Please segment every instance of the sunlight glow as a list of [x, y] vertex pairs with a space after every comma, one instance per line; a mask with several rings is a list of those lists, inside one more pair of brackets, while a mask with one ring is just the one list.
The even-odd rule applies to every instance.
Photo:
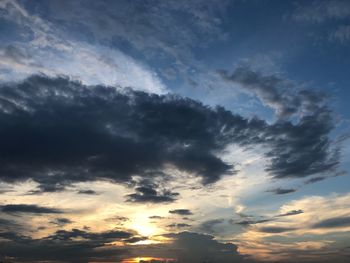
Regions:
[[177, 262], [177, 260], [173, 258], [163, 258], [145, 257], [134, 257], [136, 258], [131, 258], [125, 259], [121, 262], [124, 263], [135, 263], [148, 262], [152, 262], [154, 261], [168, 263], [173, 262]]

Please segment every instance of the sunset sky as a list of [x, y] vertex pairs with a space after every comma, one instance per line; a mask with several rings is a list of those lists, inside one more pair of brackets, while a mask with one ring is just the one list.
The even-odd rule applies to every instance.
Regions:
[[350, 1], [213, 0], [0, 0], [0, 262], [34, 262], [57, 263], [109, 262], [248, 263], [271, 262], [345, 263], [350, 261], [350, 85]]

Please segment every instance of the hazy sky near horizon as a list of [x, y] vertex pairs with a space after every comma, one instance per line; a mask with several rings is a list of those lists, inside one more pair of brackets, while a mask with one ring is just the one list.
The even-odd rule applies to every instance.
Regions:
[[0, 262], [133, 262], [152, 260], [158, 262], [176, 260], [180, 263], [277, 262], [349, 262], [350, 258], [350, 161], [350, 106], [350, 1], [204, 0], [131, 1], [49, 0], [0, 0]]

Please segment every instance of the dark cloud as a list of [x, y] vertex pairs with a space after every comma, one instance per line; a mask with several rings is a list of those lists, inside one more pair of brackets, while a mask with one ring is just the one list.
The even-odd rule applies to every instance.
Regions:
[[[225, 71], [219, 71], [223, 78], [230, 82], [238, 83], [245, 90], [254, 94], [264, 103], [275, 109], [280, 119], [268, 128], [267, 139], [271, 149], [266, 155], [271, 158], [271, 164], [265, 169], [277, 178], [292, 177], [302, 177], [327, 171], [333, 171], [339, 163], [338, 148], [330, 146], [331, 142], [327, 136], [333, 128], [333, 124], [331, 111], [326, 107], [326, 96], [316, 91], [299, 89], [294, 84], [287, 80], [276, 75], [264, 75], [249, 68], [250, 67], [241, 66], [236, 68], [232, 74]], [[298, 115], [298, 121], [295, 125], [287, 119], [294, 115]]]
[[238, 66], [231, 75], [225, 71], [218, 71], [225, 80], [240, 84], [242, 88], [252, 93], [259, 98], [262, 102], [275, 109], [276, 109], [278, 115], [284, 118], [303, 111], [311, 112], [312, 113], [318, 110], [324, 105], [325, 99], [325, 95], [315, 92], [307, 90], [299, 90], [289, 81], [276, 75], [264, 75], [251, 69], [246, 66]]
[[98, 233], [92, 232], [88, 232], [84, 230], [74, 229], [73, 229], [69, 231], [65, 230], [59, 230], [57, 231], [53, 234], [48, 237], [49, 239], [56, 240], [62, 240], [66, 241], [68, 240], [72, 240], [75, 238], [82, 238], [96, 241], [100, 240], [104, 242], [108, 242], [110, 241], [122, 239], [126, 239], [130, 238], [134, 236], [134, 233], [120, 230], [102, 232]]
[[232, 224], [235, 224], [243, 226], [247, 226], [252, 225], [263, 223], [271, 221], [271, 219], [258, 219], [256, 220], [250, 219], [246, 220], [244, 220], [238, 221], [230, 220], [231, 225]]
[[191, 225], [186, 223], [174, 223], [167, 225], [167, 227], [172, 228], [182, 228], [191, 227]]
[[214, 155], [214, 151], [221, 149], [226, 145], [225, 135], [219, 132], [225, 126], [244, 125], [236, 130], [236, 136], [245, 135], [244, 126], [250, 122], [221, 109], [213, 110], [195, 101], [171, 96], [159, 96], [136, 91], [122, 92], [116, 88], [99, 86], [87, 87], [63, 78], [52, 79], [37, 76], [32, 77], [17, 85], [3, 84], [0, 88], [2, 111], [0, 115], [2, 146], [0, 152], [1, 166], [1, 179], [9, 182], [21, 180], [32, 179], [39, 183], [42, 191], [56, 191], [73, 182], [106, 179], [121, 182], [130, 181], [132, 175], [140, 175], [161, 169], [165, 163], [172, 163], [180, 169], [195, 173], [203, 178], [203, 183], [211, 183], [217, 181], [222, 175], [232, 172], [232, 167]]
[[208, 220], [201, 223], [198, 228], [205, 233], [213, 234], [217, 232], [216, 231], [215, 227], [220, 224], [224, 223], [225, 220], [223, 219], [214, 219], [212, 220]]
[[260, 232], [271, 233], [280, 233], [289, 232], [297, 229], [294, 228], [286, 227], [269, 226], [271, 227], [262, 227], [258, 229]]
[[111, 222], [122, 223], [130, 220], [128, 219], [130, 218], [123, 216], [116, 216], [109, 218], [105, 219], [105, 221]]
[[317, 177], [311, 178], [305, 181], [305, 184], [311, 184], [322, 181], [328, 178], [323, 176], [319, 176]]
[[340, 171], [336, 173], [332, 176], [320, 176], [314, 177], [309, 179], [304, 182], [306, 184], [311, 184], [325, 180], [332, 177], [336, 177], [348, 174], [344, 171]]
[[278, 188], [270, 190], [267, 192], [271, 192], [277, 195], [282, 195], [291, 193], [296, 192], [296, 189], [279, 188]]
[[187, 263], [218, 262], [222, 263], [237, 262], [243, 262], [244, 258], [239, 254], [237, 250], [237, 246], [231, 243], [222, 243], [215, 240], [213, 236], [189, 232], [183, 232], [176, 234], [169, 234], [165, 236], [173, 239], [173, 243], [167, 246], [168, 251], [169, 250], [168, 254], [173, 258], [177, 258], [179, 263]]
[[0, 218], [0, 230], [4, 231], [6, 229], [19, 229], [21, 228], [20, 225], [18, 225], [15, 221], [3, 218]]
[[145, 184], [143, 185], [135, 188], [136, 192], [136, 193], [131, 194], [127, 195], [127, 201], [129, 202], [142, 203], [165, 203], [174, 202], [179, 195], [179, 193], [173, 192], [169, 190], [163, 189], [159, 190], [157, 185], [153, 184]]
[[0, 254], [10, 257], [17, 261], [41, 262], [42, 261], [65, 262], [89, 262], [94, 260], [107, 262], [118, 261], [122, 255], [129, 253], [125, 247], [105, 246], [112, 241], [121, 241], [127, 243], [134, 243], [146, 239], [133, 232], [119, 230], [102, 232], [89, 232], [77, 229], [73, 229], [69, 231], [65, 230], [59, 230], [52, 234], [44, 238], [36, 239], [21, 235], [15, 232], [0, 232], [1, 243], [0, 248]]
[[63, 213], [63, 211], [59, 209], [46, 207], [36, 205], [20, 204], [10, 204], [6, 205], [2, 205], [0, 206], [0, 210], [5, 213], [22, 213], [41, 214], [52, 214]]
[[346, 227], [350, 226], [350, 217], [346, 217], [337, 217], [324, 220], [317, 223], [312, 226], [314, 228], [333, 228], [342, 227]]
[[177, 209], [173, 210], [171, 210], [168, 212], [172, 214], [183, 215], [192, 215], [193, 213], [188, 209]]
[[[189, 232], [173, 233], [165, 235], [171, 242], [146, 246], [133, 244], [144, 239], [145, 241], [145, 237], [139, 236], [133, 232], [122, 231], [90, 232], [77, 229], [73, 229], [69, 231], [63, 230], [57, 231], [51, 235], [40, 239], [35, 239], [21, 235], [15, 232], [0, 232], [0, 255], [5, 255], [12, 258], [12, 260], [20, 262], [24, 261], [33, 262], [51, 261], [54, 262], [76, 262], [80, 263], [85, 262], [121, 262], [123, 258], [138, 257], [141, 255], [146, 255], [159, 258], [176, 258], [178, 263], [193, 263], [212, 262], [218, 263], [245, 262], [244, 257], [239, 254], [237, 250], [237, 246], [231, 243], [223, 243], [215, 240], [213, 236], [194, 233]], [[133, 246], [111, 246], [107, 243], [118, 241], [131, 244]]]
[[[214, 183], [224, 175], [235, 173], [234, 165], [226, 163], [216, 154], [223, 151], [228, 144], [234, 143], [244, 147], [260, 144], [267, 145], [269, 150], [266, 155], [272, 161], [266, 169], [275, 178], [294, 177], [302, 177], [335, 169], [338, 162], [336, 156], [332, 155], [329, 140], [327, 136], [332, 127], [330, 114], [325, 108], [312, 115], [306, 115], [296, 124], [284, 121], [269, 125], [264, 121], [255, 118], [248, 120], [219, 107], [211, 108], [189, 99], [168, 95], [162, 96], [112, 87], [96, 86], [85, 86], [78, 82], [73, 82], [65, 78], [56, 78], [52, 79], [42, 76], [33, 76], [20, 83], [4, 84], [0, 86], [1, 104], [0, 121], [0, 160], [2, 164], [0, 170], [0, 180], [8, 182], [13, 182], [31, 179], [40, 184], [38, 191], [45, 192], [61, 191], [71, 183], [98, 180], [106, 180], [123, 183], [131, 182], [133, 176], [148, 177], [151, 182], [153, 177], [158, 176], [166, 164], [171, 164], [181, 170], [185, 170], [201, 178], [204, 185]], [[129, 201], [150, 201], [161, 202], [174, 200], [177, 194], [165, 189], [145, 189], [141, 184], [136, 193], [129, 195]]]
[[80, 190], [76, 193], [80, 194], [93, 195], [98, 195], [98, 193], [96, 191], [89, 189], [86, 190]]
[[6, 194], [4, 193], [14, 192], [14, 190], [12, 189], [0, 189], [0, 194]]
[[298, 210], [293, 210], [286, 212], [287, 213], [277, 215], [277, 217], [281, 217], [290, 216], [296, 215], [304, 213], [304, 211], [300, 209]]
[[67, 218], [57, 218], [52, 221], [50, 222], [53, 224], [55, 224], [61, 226], [73, 223], [73, 221]]
[[158, 216], [154, 215], [156, 216], [151, 216], [148, 218], [153, 219], [164, 219], [164, 217], [160, 216]]

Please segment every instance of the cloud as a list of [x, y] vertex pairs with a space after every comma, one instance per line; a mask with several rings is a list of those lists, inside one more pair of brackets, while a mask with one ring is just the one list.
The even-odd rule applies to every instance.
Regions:
[[350, 217], [337, 217], [333, 218], [329, 218], [321, 221], [317, 223], [312, 226], [314, 228], [331, 228], [346, 227], [350, 227]]
[[168, 225], [167, 226], [167, 227], [172, 228], [178, 228], [178, 229], [182, 228], [186, 228], [191, 226], [190, 224], [184, 223], [173, 223]]
[[155, 215], [156, 216], [151, 216], [148, 218], [153, 219], [164, 219], [164, 217]]
[[342, 176], [347, 174], [347, 172], [343, 171], [338, 171], [340, 172], [336, 172], [334, 175], [330, 176], [320, 176], [314, 177], [309, 179], [304, 182], [306, 184], [311, 184], [322, 181], [326, 179], [331, 177], [335, 177]]
[[[65, 34], [65, 39], [69, 37], [75, 40], [102, 43], [117, 47], [128, 47], [132, 52], [147, 58], [159, 57], [171, 61], [173, 65], [178, 65], [179, 70], [184, 71], [190, 70], [195, 64], [192, 49], [196, 46], [204, 46], [213, 39], [217, 40], [223, 35], [220, 26], [222, 22], [221, 17], [230, 1], [224, 1], [219, 4], [215, 1], [194, 1], [154, 2], [150, 4], [142, 2], [119, 1], [115, 2], [105, 1], [94, 2], [95, 1], [65, 1], [63, 5], [61, 1], [42, 2], [36, 5], [32, 11], [33, 15], [40, 14], [59, 29], [64, 32], [68, 31], [70, 35]], [[96, 22], [96, 17], [100, 18]], [[55, 21], [63, 21], [58, 23]]]
[[300, 209], [296, 210], [292, 210], [282, 214], [277, 215], [277, 217], [282, 217], [289, 216], [298, 215], [304, 213], [304, 211]]
[[[235, 83], [239, 84], [242, 89], [247, 91], [258, 97], [263, 103], [275, 109], [278, 117], [280, 118], [276, 123], [267, 128], [266, 138], [271, 149], [266, 155], [271, 158], [271, 164], [265, 169], [276, 178], [291, 177], [304, 177], [310, 175], [334, 170], [337, 166], [339, 162], [339, 151], [338, 146], [331, 147], [331, 142], [328, 137], [334, 126], [331, 112], [326, 105], [326, 96], [319, 92], [302, 89], [298, 89], [293, 83], [277, 75], [264, 75], [246, 66], [239, 66], [230, 74], [226, 71], [220, 71], [221, 76], [229, 82]], [[286, 120], [293, 116], [297, 116], [298, 121], [295, 125], [290, 121]]]
[[[350, 198], [350, 193], [343, 194], [332, 194], [325, 196], [307, 196], [293, 201], [289, 201], [285, 204], [275, 213], [278, 216], [273, 217], [273, 221], [245, 228], [245, 232], [238, 236], [240, 253], [248, 254], [260, 261], [274, 262], [278, 261], [283, 262], [289, 262], [292, 257], [294, 261], [303, 262], [334, 262], [345, 262], [349, 252], [343, 250], [349, 242], [350, 220], [350, 209], [348, 205]], [[305, 240], [306, 235], [309, 239]], [[319, 258], [322, 253], [322, 259]]]
[[36, 239], [21, 235], [15, 232], [0, 232], [1, 241], [0, 254], [5, 255], [19, 261], [30, 261], [35, 262], [39, 261], [68, 262], [85, 262], [93, 260], [105, 261], [118, 260], [123, 255], [127, 254], [127, 247], [108, 246], [107, 243], [118, 241], [129, 243], [133, 243], [137, 240], [142, 240], [146, 239], [133, 232], [119, 230], [115, 230], [102, 232], [89, 232], [77, 229], [71, 230], [59, 230], [48, 236], [42, 238]]
[[135, 188], [136, 192], [137, 193], [129, 194], [126, 196], [128, 202], [141, 203], [165, 203], [174, 202], [179, 195], [179, 193], [173, 192], [170, 191], [165, 189], [159, 190], [157, 188], [158, 186], [154, 184], [145, 184], [143, 185]]
[[[57, 21], [50, 22], [41, 15], [32, 13], [26, 6], [21, 4], [16, 1], [5, 1], [4, 5], [0, 6], [2, 19], [7, 22], [2, 29], [4, 32], [9, 31], [14, 33], [9, 35], [4, 43], [11, 43], [8, 45], [0, 46], [0, 53], [3, 59], [0, 62], [0, 75], [4, 81], [9, 81], [20, 80], [32, 74], [43, 73], [53, 77], [59, 75], [68, 75], [87, 84], [98, 84], [115, 85], [117, 81], [124, 86], [130, 86], [136, 89], [140, 88], [149, 92], [162, 93], [166, 92], [166, 88], [158, 76], [151, 68], [140, 62], [125, 54], [115, 47], [113, 48], [96, 44], [93, 45], [79, 39], [73, 40], [71, 36], [67, 36], [66, 32], [60, 30]], [[42, 3], [36, 7], [40, 8], [46, 4]], [[82, 12], [82, 8], [77, 9]]]
[[49, 223], [55, 224], [61, 226], [73, 223], [73, 221], [67, 218], [55, 218], [54, 220]]
[[235, 262], [244, 262], [244, 258], [239, 254], [237, 250], [237, 246], [231, 243], [222, 243], [214, 239], [214, 237], [210, 235], [207, 235], [190, 232], [183, 232], [176, 234], [169, 234], [165, 236], [173, 239], [172, 244], [168, 246], [168, 249], [174, 251], [170, 256], [174, 258], [177, 258], [179, 263], [185, 263], [218, 262], [222, 263]]
[[1, 205], [0, 208], [2, 212], [7, 213], [22, 213], [41, 214], [52, 214], [63, 213], [63, 211], [59, 209], [46, 207], [36, 205], [24, 204], [9, 204], [5, 205]]
[[293, 15], [292, 16], [295, 20], [300, 21], [310, 22], [317, 23], [322, 23], [329, 20], [341, 20], [350, 17], [350, 5], [348, 1], [340, 0], [334, 0], [332, 1], [311, 1], [306, 4], [298, 5]]
[[93, 195], [98, 195], [98, 193], [96, 191], [89, 189], [86, 190], [80, 190], [76, 193], [80, 194]]
[[97, 241], [102, 240], [100, 241], [107, 242], [120, 239], [127, 239], [133, 237], [133, 233], [129, 233], [131, 232], [117, 230], [101, 232], [97, 233], [93, 232], [89, 232], [82, 230], [77, 229], [73, 229], [69, 231], [65, 230], [59, 230], [57, 231], [53, 234], [48, 237], [49, 239], [56, 240], [68, 241], [72, 240], [76, 238], [82, 238]]
[[[0, 125], [0, 141], [3, 145], [0, 151], [1, 169], [0, 180], [7, 182], [24, 181], [30, 179], [39, 183], [39, 192], [63, 191], [71, 183], [104, 180], [123, 183], [131, 183], [136, 175], [151, 181], [161, 177], [166, 180], [162, 170], [169, 165], [201, 178], [203, 185], [217, 182], [222, 176], [236, 174], [233, 164], [225, 163], [219, 156], [229, 144], [236, 144], [243, 147], [258, 145], [266, 145], [268, 150], [266, 156], [271, 160], [266, 169], [274, 178], [301, 177], [335, 170], [338, 163], [338, 153], [330, 147], [330, 142], [327, 136], [332, 127], [332, 120], [328, 110], [309, 116], [304, 116], [297, 125], [287, 121], [269, 125], [264, 121], [255, 118], [248, 120], [219, 107], [211, 108], [193, 100], [172, 95], [157, 95], [114, 87], [98, 86], [86, 86], [66, 78], [51, 78], [43, 76], [33, 76], [19, 83], [0, 84]], [[174, 201], [177, 194], [157, 183], [154, 187], [140, 187], [129, 197], [130, 201]]]
[[[277, 245], [288, 246], [289, 251], [292, 255], [294, 249], [298, 249], [294, 242], [302, 237], [309, 236], [313, 238], [312, 240], [323, 242], [325, 237], [331, 235], [336, 240], [342, 240], [344, 233], [350, 232], [350, 211], [348, 204], [350, 198], [349, 194], [334, 194], [326, 196], [310, 196], [287, 202], [279, 210], [270, 222], [263, 222], [257, 226], [253, 226], [245, 229], [246, 230], [240, 237], [242, 251], [255, 242], [256, 246], [267, 251], [274, 251], [276, 256], [284, 258], [283, 252], [270, 247], [269, 242], [275, 242], [271, 246]], [[252, 253], [262, 254], [256, 250], [252, 250]], [[338, 243], [334, 243], [334, 245], [342, 245], [342, 242]], [[348, 244], [348, 237], [343, 241]], [[307, 246], [304, 250], [310, 250]]]
[[105, 219], [105, 221], [111, 222], [118, 223], [120, 224], [130, 220], [128, 217], [122, 216], [116, 216], [109, 218]]
[[319, 176], [317, 177], [311, 178], [305, 181], [305, 184], [311, 184], [322, 181], [326, 179], [327, 179], [327, 177]]
[[21, 235], [15, 232], [0, 232], [1, 244], [0, 249], [0, 253], [19, 261], [26, 260], [34, 261], [73, 262], [104, 261], [102, 262], [120, 261], [124, 258], [128, 258], [132, 256], [146, 255], [159, 258], [176, 258], [178, 263], [200, 263], [206, 260], [212, 262], [218, 263], [239, 262], [245, 262], [244, 257], [239, 254], [237, 250], [237, 246], [231, 243], [223, 243], [215, 240], [213, 236], [189, 232], [171, 233], [163, 236], [170, 241], [166, 243], [146, 246], [140, 245], [126, 246], [110, 246], [109, 243], [117, 241], [131, 244], [146, 239], [133, 232], [121, 231], [90, 232], [77, 229], [70, 230], [59, 230], [50, 235], [39, 239], [35, 239]]
[[201, 223], [199, 227], [200, 228], [203, 230], [208, 231], [208, 233], [216, 232], [214, 230], [214, 228], [215, 226], [224, 222], [226, 220], [222, 219], [211, 219], [213, 220], [208, 220]]
[[258, 229], [260, 232], [271, 233], [275, 234], [276, 233], [281, 233], [288, 232], [296, 230], [295, 228], [284, 227], [270, 226], [268, 227], [262, 227]]
[[170, 210], [169, 213], [179, 215], [193, 215], [193, 213], [188, 209], [173, 209], [175, 210]]
[[348, 25], [341, 25], [331, 34], [330, 38], [335, 40], [339, 41], [339, 42], [344, 44], [349, 42], [350, 38], [350, 26]]
[[[328, 40], [337, 42], [341, 44], [347, 44], [350, 38], [350, 26], [348, 25], [348, 21], [350, 17], [350, 5], [348, 1], [344, 0], [333, 0], [331, 1], [310, 1], [306, 4], [301, 5], [297, 5], [296, 9], [291, 16], [295, 21], [312, 24], [321, 28], [327, 27], [327, 30], [318, 30], [322, 33], [326, 32], [328, 35]], [[318, 33], [317, 29], [313, 31]]]
[[259, 224], [271, 221], [271, 219], [262, 219], [254, 220], [250, 219], [248, 220], [236, 221], [230, 220], [231, 225], [232, 224], [236, 224], [244, 226], [248, 226], [252, 225]]
[[258, 97], [266, 105], [276, 110], [278, 116], [282, 118], [286, 118], [298, 113], [313, 113], [321, 109], [325, 101], [325, 94], [307, 90], [301, 90], [294, 86], [292, 82], [277, 75], [264, 75], [261, 73], [253, 70], [246, 66], [239, 66], [230, 74], [225, 70], [218, 71], [224, 80], [239, 84], [242, 89], [247, 91]]
[[267, 192], [271, 192], [277, 195], [282, 195], [291, 193], [296, 192], [296, 189], [291, 189], [281, 188], [277, 188], [275, 189], [270, 190]]
[[[150, 175], [149, 171], [158, 171], [166, 164], [170, 163], [181, 169], [201, 176], [204, 184], [216, 182], [224, 174], [232, 173], [232, 165], [226, 164], [213, 153], [225, 146], [226, 136], [219, 132], [225, 124], [225, 118], [229, 118], [232, 125], [245, 125], [249, 122], [222, 109], [212, 110], [195, 101], [169, 96], [160, 96], [132, 91], [126, 92], [111, 87], [95, 86], [84, 86], [77, 82], [72, 82], [64, 78], [53, 79], [36, 76], [14, 86], [5, 84], [0, 87], [0, 93], [4, 96], [1, 103], [2, 111], [0, 121], [5, 126], [0, 132], [5, 141], [0, 156], [3, 162], [1, 179], [9, 182], [21, 180], [32, 179], [39, 183], [42, 190], [60, 189], [73, 182], [107, 179], [121, 182], [130, 181], [133, 175]], [[19, 141], [19, 137], [26, 146], [25, 151]], [[236, 134], [240, 134], [239, 129]]]

